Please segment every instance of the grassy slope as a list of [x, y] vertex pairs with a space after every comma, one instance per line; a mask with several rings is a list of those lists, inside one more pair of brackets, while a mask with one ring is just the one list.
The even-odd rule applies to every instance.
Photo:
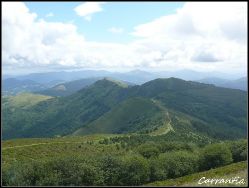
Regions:
[[[85, 135], [95, 133], [114, 133], [143, 132], [149, 131], [148, 133], [152, 136], [167, 134], [170, 130], [176, 133], [176, 134], [181, 133], [186, 134], [192, 137], [200, 137], [204, 138], [208, 140], [210, 139], [206, 133], [207, 129], [205, 123], [198, 119], [188, 115], [168, 109], [161, 105], [159, 101], [153, 100], [146, 98], [139, 97], [135, 97], [124, 101], [113, 109], [102, 116], [85, 127], [80, 129], [73, 133], [73, 135]], [[205, 128], [205, 132], [198, 132], [192, 124], [194, 121], [199, 125]]]
[[3, 105], [6, 105], [12, 108], [27, 108], [35, 105], [42, 101], [53, 98], [50, 96], [43, 95], [28, 93], [24, 93], [14, 96], [6, 97], [4, 102]]
[[[246, 182], [247, 183], [242, 185], [245, 186], [248, 184], [247, 177], [247, 161], [243, 161], [243, 162], [234, 163], [223, 167], [221, 167], [198, 173], [196, 173], [182, 177], [174, 179], [171, 179], [163, 181], [159, 181], [147, 184], [147, 185], [152, 186], [209, 186], [213, 185], [214, 186], [216, 184], [203, 184], [199, 185], [198, 182], [200, 178], [204, 177], [207, 179], [213, 179], [217, 178], [221, 179], [227, 179], [236, 177], [240, 177], [239, 181], [243, 178]], [[227, 185], [233, 186], [230, 184], [218, 184], [221, 186], [229, 186]], [[232, 184], [235, 186], [239, 186], [239, 184]]]
[[[99, 134], [96, 135], [92, 135], [81, 137], [73, 137], [51, 138], [45, 138], [23, 139], [15, 139], [6, 141], [2, 141], [2, 160], [3, 168], [5, 168], [15, 163], [15, 162], [20, 163], [25, 163], [31, 160], [41, 161], [48, 160], [56, 158], [73, 156], [75, 157], [85, 155], [91, 157], [97, 156], [101, 154], [107, 153], [111, 154], [112, 153], [118, 154], [126, 151], [117, 151], [115, 145], [107, 145], [109, 146], [98, 144], [98, 141], [107, 138], [112, 137], [117, 135], [107, 134], [103, 135]], [[93, 144], [88, 144], [89, 141], [93, 142]]]
[[74, 135], [78, 135], [89, 134], [98, 132], [99, 133], [118, 133], [131, 132], [144, 129], [151, 125], [152, 122], [148, 120], [154, 119], [161, 118], [162, 114], [161, 110], [148, 99], [142, 98], [133, 98], [125, 101], [90, 124], [86, 127], [80, 129], [75, 132]]

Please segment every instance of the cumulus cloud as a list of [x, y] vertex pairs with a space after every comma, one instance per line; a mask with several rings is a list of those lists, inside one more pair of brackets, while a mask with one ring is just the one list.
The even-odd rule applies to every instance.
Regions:
[[101, 12], [103, 10], [101, 6], [102, 5], [106, 3], [104, 2], [86, 2], [79, 5], [80, 6], [75, 7], [74, 11], [78, 14], [77, 15], [84, 17], [87, 21], [91, 21], [92, 17], [93, 14], [99, 12]]
[[[134, 69], [139, 68], [153, 70], [168, 70], [189, 69], [203, 71], [244, 72], [247, 66], [247, 48], [246, 44], [247, 38], [247, 8], [246, 3], [213, 3], [209, 2], [205, 3], [186, 3], [182, 8], [178, 9], [176, 13], [158, 18], [149, 22], [134, 27], [134, 31], [130, 34], [134, 36], [133, 41], [126, 44], [94, 42], [87, 40], [83, 35], [78, 33], [76, 25], [72, 23], [50, 22], [41, 19], [37, 20], [37, 15], [29, 10], [24, 3], [18, 2], [3, 2], [2, 17], [2, 60], [4, 70], [18, 70], [22, 68], [41, 70], [45, 67], [48, 69], [65, 69], [65, 70], [77, 68], [102, 69]], [[91, 6], [80, 13], [84, 18], [102, 10], [101, 3], [97, 5]], [[114, 27], [109, 29], [117, 33], [123, 29]]]
[[108, 31], [115, 34], [119, 34], [123, 33], [124, 29], [119, 27], [112, 27], [108, 29]]
[[5, 2], [1, 5], [3, 5], [3, 28], [2, 33], [3, 43], [3, 47], [2, 51], [4, 55], [3, 61], [4, 65], [9, 64], [14, 64], [17, 66], [21, 66], [24, 64], [28, 67], [49, 65], [53, 63], [67, 64], [76, 64], [67, 56], [75, 55], [77, 49], [83, 48], [84, 42], [85, 40], [83, 36], [78, 34], [77, 31], [76, 26], [72, 24], [66, 24], [58, 22], [47, 22], [43, 20], [36, 20], [36, 15], [30, 12], [24, 3]]
[[[242, 2], [198, 2], [200, 3], [191, 2], [185, 3], [182, 8], [178, 9], [176, 13], [158, 18], [150, 22], [136, 26], [131, 34], [140, 40], [146, 45], [150, 46], [149, 50], [160, 46], [161, 50], [169, 49], [167, 51], [159, 63], [165, 62], [165, 67], [169, 67], [172, 60], [176, 66], [179, 66], [202, 70], [210, 70], [233, 71], [246, 69], [246, 54], [247, 48], [246, 44], [247, 38], [247, 4]], [[199, 64], [202, 62], [207, 62], [204, 64]], [[216, 62], [215, 65], [211, 63]]]

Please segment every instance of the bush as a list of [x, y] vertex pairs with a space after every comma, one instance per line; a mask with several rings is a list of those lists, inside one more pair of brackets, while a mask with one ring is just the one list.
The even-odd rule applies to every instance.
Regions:
[[30, 163], [20, 164], [15, 164], [10, 167], [10, 168], [3, 171], [3, 184], [9, 186], [21, 186], [40, 185], [58, 185], [60, 180], [58, 173], [54, 173], [47, 169], [45, 164], [43, 163], [31, 161]]
[[35, 161], [19, 165], [14, 165], [10, 168], [4, 171], [4, 184], [14, 186], [34, 186], [57, 185], [97, 185], [102, 184], [103, 178], [99, 175], [101, 174], [98, 169], [89, 163], [84, 162], [83, 160], [67, 158], [61, 159], [56, 159], [49, 161], [43, 162], [43, 163]]
[[189, 151], [193, 151], [195, 150], [197, 146], [195, 144], [191, 143], [175, 142], [161, 142], [160, 145], [160, 152], [164, 153], [165, 152], [175, 151], [184, 150]]
[[100, 159], [101, 170], [103, 171], [103, 184], [106, 185], [122, 185], [122, 182], [120, 182], [120, 173], [123, 169], [122, 168], [122, 162], [120, 158], [109, 155], [108, 156], [104, 156], [104, 157]]
[[229, 164], [233, 161], [232, 158], [232, 154], [227, 144], [213, 144], [211, 145], [207, 145], [201, 152], [201, 157], [200, 161], [201, 165], [201, 170], [209, 170], [209, 169], [218, 167], [223, 166]]
[[167, 174], [167, 178], [174, 178], [182, 176], [193, 173], [198, 171], [198, 161], [199, 159], [197, 154], [184, 151], [177, 151], [175, 152], [165, 153], [160, 155], [158, 160], [161, 167]]
[[232, 142], [230, 143], [230, 147], [232, 154], [233, 161], [236, 162], [247, 160], [247, 141], [245, 140], [239, 140], [241, 141]]
[[154, 159], [150, 159], [149, 163], [150, 167], [150, 182], [164, 180], [167, 178], [168, 173], [166, 167], [165, 169], [162, 161], [163, 160], [159, 160], [156, 158], [152, 158]]
[[147, 144], [143, 144], [139, 146], [138, 147], [137, 149], [138, 153], [139, 153], [146, 158], [155, 157], [157, 157], [158, 156], [160, 152], [156, 145], [157, 144], [151, 143], [145, 143]]
[[94, 166], [92, 162], [83, 158], [74, 158], [68, 157], [70, 158], [64, 158], [50, 161], [48, 164], [50, 168], [50, 171], [56, 172], [60, 174], [61, 181], [59, 185], [76, 185], [80, 186], [89, 185], [95, 185], [102, 184], [103, 180], [100, 173], [98, 168]]
[[149, 166], [147, 160], [140, 156], [136, 156], [125, 156], [122, 161], [122, 166], [119, 173], [120, 173], [120, 183], [123, 185], [139, 185], [143, 184], [149, 180], [149, 174], [150, 174], [149, 170]]

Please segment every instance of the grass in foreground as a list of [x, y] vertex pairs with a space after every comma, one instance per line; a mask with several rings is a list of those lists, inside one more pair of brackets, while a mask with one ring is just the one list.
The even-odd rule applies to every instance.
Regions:
[[[202, 172], [193, 174], [178, 178], [174, 179], [171, 179], [163, 181], [157, 181], [152, 183], [146, 184], [149, 186], [241, 186], [246, 187], [248, 184], [247, 163], [247, 160], [242, 162], [234, 163], [226, 166], [217, 168]], [[219, 183], [215, 184], [215, 180], [213, 183], [205, 183], [204, 181], [208, 179], [222, 179], [226, 180], [231, 179], [231, 180], [237, 178], [235, 177], [239, 177], [237, 183], [234, 181], [235, 182], [231, 184], [229, 183]], [[238, 183], [243, 179], [244, 179], [244, 183]], [[199, 180], [202, 178], [201, 182]], [[198, 182], [200, 183], [202, 184], [198, 184]]]

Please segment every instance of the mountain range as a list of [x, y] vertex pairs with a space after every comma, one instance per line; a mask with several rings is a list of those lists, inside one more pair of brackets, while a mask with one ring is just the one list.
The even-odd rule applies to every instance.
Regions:
[[247, 97], [247, 92], [239, 90], [217, 87], [213, 85], [173, 78], [163, 79], [155, 79], [140, 85], [132, 85], [113, 79], [106, 78], [96, 81], [77, 91], [68, 96], [45, 98], [32, 105], [19, 107], [15, 105], [9, 97], [5, 97], [3, 103], [3, 139], [30, 137], [48, 137], [74, 135], [82, 135], [100, 133], [138, 133], [154, 135], [167, 134], [171, 132], [182, 134], [195, 138], [202, 137], [214, 139], [232, 139], [246, 137], [247, 123], [246, 111]]
[[47, 88], [48, 87], [43, 84], [41, 84], [32, 80], [20, 80], [13, 78], [8, 78], [4, 80], [3, 79], [2, 85], [3, 83], [3, 88], [2, 86], [3, 91], [3, 95], [15, 95], [24, 91], [29, 92], [37, 91], [39, 90], [43, 90]]
[[217, 86], [236, 89], [247, 90], [247, 78], [245, 77], [239, 78], [234, 75], [229, 75], [216, 72], [198, 72], [190, 70], [184, 70], [172, 72], [168, 71], [154, 72], [150, 72], [138, 70], [134, 70], [129, 72], [112, 72], [101, 70], [84, 70], [82, 71], [76, 71], [68, 72], [64, 71], [58, 72], [34, 73], [26, 75], [18, 76], [3, 75], [3, 95], [15, 95], [22, 92], [37, 92], [42, 94], [46, 94], [56, 96], [65, 96], [77, 91], [87, 85], [91, 84], [95, 81], [105, 77], [109, 77], [117, 80], [121, 80], [131, 84], [129, 85], [140, 85], [152, 80], [159, 78], [165, 78], [174, 77], [186, 80], [198, 81], [204, 83], [213, 84]]
[[245, 77], [240, 78], [235, 80], [231, 80], [223, 79], [216, 77], [212, 77], [214, 78], [206, 78], [199, 80], [198, 81], [198, 82], [212, 84], [216, 85], [216, 86], [228, 88], [238, 89], [242, 90], [247, 91], [247, 78]]

